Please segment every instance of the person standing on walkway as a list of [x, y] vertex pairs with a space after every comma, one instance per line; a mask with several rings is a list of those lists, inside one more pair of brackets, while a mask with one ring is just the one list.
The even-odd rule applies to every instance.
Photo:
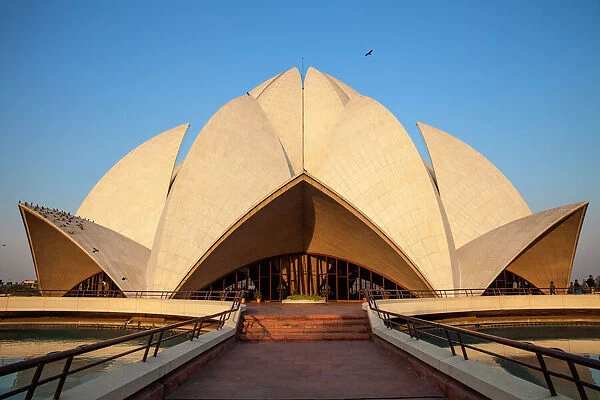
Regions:
[[589, 275], [589, 277], [586, 282], [590, 290], [590, 292], [591, 294], [595, 294], [596, 288], [596, 284], [595, 280], [592, 275]]
[[574, 294], [580, 294], [582, 293], [581, 289], [581, 285], [579, 283], [577, 279], [575, 279], [574, 286]]
[[558, 294], [556, 293], [556, 289], [555, 285], [553, 281], [550, 281], [550, 295], [554, 295]]

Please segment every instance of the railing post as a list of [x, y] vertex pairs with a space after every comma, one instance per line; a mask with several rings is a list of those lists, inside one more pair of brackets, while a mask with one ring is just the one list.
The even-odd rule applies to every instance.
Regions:
[[161, 344], [164, 332], [165, 331], [161, 331], [159, 335], [159, 336], [154, 352], [153, 356], [156, 357], [159, 350], [160, 344]]
[[43, 363], [39, 363], [41, 364], [38, 364], [33, 377], [26, 395], [25, 400], [31, 400], [35, 391], [37, 387], [38, 382], [41, 375], [44, 367], [46, 365]]
[[446, 329], [444, 329], [451, 351], [453, 356], [457, 355], [456, 354], [453, 344], [453, 342], [450, 335], [449, 331]]
[[143, 358], [143, 362], [146, 362], [147, 357], [150, 347], [152, 343], [152, 341], [154, 334], [151, 334], [148, 339], [148, 341], [145, 350]]
[[388, 329], [392, 329], [392, 325], [391, 320], [389, 316], [389, 314], [385, 313], [384, 316], [384, 324]]
[[547, 368], [545, 361], [540, 353], [536, 352], [536, 356], [537, 358], [543, 373], [546, 383], [551, 394], [551, 396], [557, 396], [557, 393]]
[[573, 378], [574, 382], [576, 385], [581, 399], [584, 400], [588, 400], [587, 394], [584, 387], [581, 383], [579, 375], [575, 365], [573, 361], [572, 360], [568, 360], [567, 362]]
[[464, 359], [467, 360], [468, 360], [468, 355], [467, 357], [466, 349], [463, 342], [461, 334], [457, 332], [458, 339], [460, 344]]
[[420, 340], [418, 331], [414, 321], [412, 321], [412, 324], [414, 333], [414, 337], [418, 340]]
[[73, 360], [74, 356], [70, 356], [65, 362], [65, 364], [55, 391], [53, 399], [59, 399], [61, 393], [65, 382], [68, 375], [69, 370]]
[[196, 338], [199, 338], [200, 334], [201, 336], [201, 331], [203, 327], [203, 324], [204, 320], [201, 320], [198, 328], [198, 332], [196, 336]]
[[193, 340], [195, 336], [198, 325], [198, 321], [196, 321], [196, 322], [191, 335], [190, 341], [194, 341]]

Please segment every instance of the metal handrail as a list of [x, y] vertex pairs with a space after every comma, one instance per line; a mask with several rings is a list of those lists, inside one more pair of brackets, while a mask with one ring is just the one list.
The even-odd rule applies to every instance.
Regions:
[[40, 289], [33, 291], [29, 291], [25, 290], [12, 292], [7, 288], [0, 288], [0, 295], [29, 296], [70, 297], [108, 297], [113, 298], [124, 297], [131, 298], [172, 299], [201, 300], [232, 301], [238, 292], [226, 290], [220, 291], [138, 291], [133, 290], [129, 291], [113, 290], [75, 290], [67, 289], [63, 290], [53, 289]]
[[[38, 296], [97, 297], [157, 298], [164, 299], [209, 300], [231, 300], [237, 291], [224, 290], [220, 291], [156, 291], [128, 290], [124, 291], [118, 290], [98, 290], [46, 289], [11, 291], [9, 287], [0, 287], [0, 296], [12, 295], [19, 296]], [[550, 293], [551, 288], [521, 287], [519, 288], [469, 288], [447, 289], [367, 289], [375, 293], [379, 292], [381, 298], [392, 299], [425, 298], [438, 297], [455, 297], [521, 295], [542, 295]], [[570, 288], [555, 288], [555, 294], [573, 294]], [[580, 294], [600, 294], [600, 291], [589, 290]]]
[[[72, 349], [50, 353], [46, 355], [6, 365], [0, 367], [0, 377], [36, 367], [31, 383], [0, 395], [1, 400], [27, 391], [25, 399], [30, 400], [38, 386], [54, 381], [59, 381], [53, 398], [58, 400], [67, 377], [73, 374], [129, 354], [144, 350], [142, 361], [146, 361], [150, 348], [154, 347], [153, 357], [157, 356], [161, 344], [181, 336], [190, 335], [190, 341], [198, 338], [205, 323], [213, 321], [217, 326], [217, 330], [222, 328], [232, 313], [239, 310], [244, 291], [232, 292], [233, 298], [230, 309], [211, 315], [199, 317], [157, 328], [152, 329], [77, 347]], [[75, 369], [70, 369], [74, 357], [94, 351], [141, 338], [148, 338], [146, 344], [109, 357], [103, 358]], [[65, 359], [65, 364], [61, 373], [40, 380], [43, 369], [47, 364]], [[163, 338], [165, 332], [194, 324], [193, 329], [185, 329], [180, 333]], [[158, 334], [158, 339], [154, 342], [154, 336]]]
[[[425, 320], [380, 309], [371, 290], [363, 288], [363, 293], [371, 310], [375, 311], [388, 329], [406, 326], [406, 330], [411, 337], [419, 340], [421, 335], [435, 338], [447, 342], [453, 356], [457, 354], [454, 346], [460, 346], [463, 358], [468, 361], [467, 349], [476, 351], [506, 360], [537, 371], [542, 373], [552, 396], [558, 396], [551, 377], [561, 378], [574, 383], [582, 400], [587, 400], [586, 388], [600, 392], [600, 386], [580, 379], [576, 366], [583, 366], [600, 370], [600, 361], [565, 352], [559, 349], [553, 349], [483, 333]], [[528, 363], [465, 343], [464, 337], [468, 337], [480, 339], [536, 354], [539, 366]], [[567, 362], [571, 373], [571, 376], [551, 370], [547, 367], [544, 357], [549, 357]], [[434, 334], [431, 330], [441, 330], [444, 334], [443, 336]], [[400, 319], [406, 322], [396, 322], [392, 318]], [[453, 334], [456, 338], [452, 338]]]
[[[415, 289], [411, 290], [405, 289], [361, 289], [371, 291], [375, 297], [386, 300], [390, 299], [429, 298], [463, 297], [486, 296], [524, 295], [545, 295], [550, 293], [551, 288], [542, 288], [532, 287], [526, 288], [522, 287], [520, 288], [469, 288], [447, 289]], [[569, 288], [554, 288], [556, 294], [564, 295], [567, 294], [572, 294]], [[600, 294], [600, 292], [589, 291], [585, 293], [580, 294]]]

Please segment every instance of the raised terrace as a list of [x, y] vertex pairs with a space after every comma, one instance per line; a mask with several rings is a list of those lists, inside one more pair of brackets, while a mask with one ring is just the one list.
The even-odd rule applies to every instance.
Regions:
[[[97, 378], [62, 393], [63, 399], [98, 398], [166, 399], [225, 398], [385, 398], [527, 399], [563, 398], [561, 394], [553, 398], [549, 390], [472, 360], [477, 358], [474, 348], [463, 349], [472, 355], [466, 360], [455, 336], [456, 356], [447, 348], [439, 348], [418, 337], [428, 332], [413, 324], [414, 330], [388, 329], [397, 318], [389, 319], [381, 314], [414, 316], [451, 315], [472, 310], [500, 313], [506, 311], [507, 318], [522, 321], [519, 316], [510, 317], [515, 309], [551, 312], [575, 311], [593, 317], [586, 322], [598, 322], [597, 316], [600, 309], [599, 296], [570, 296], [494, 296], [435, 299], [375, 300], [371, 303], [335, 302], [317, 304], [243, 303], [221, 329], [203, 332], [198, 338], [159, 352], [155, 357], [123, 367], [117, 371], [104, 373]], [[231, 309], [233, 303], [229, 300], [178, 300], [139, 298], [28, 298], [0, 297], [3, 314], [12, 316], [47, 315], [69, 309], [76, 309], [89, 315], [116, 312], [120, 314], [196, 317]], [[591, 398], [598, 393], [586, 386]], [[576, 385], [572, 382], [573, 391], [577, 394]], [[583, 374], [580, 379], [588, 379], [589, 375]], [[553, 354], [543, 354], [549, 360]]]

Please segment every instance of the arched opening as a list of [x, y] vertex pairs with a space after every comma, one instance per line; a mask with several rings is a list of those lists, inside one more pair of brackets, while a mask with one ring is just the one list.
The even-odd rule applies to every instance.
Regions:
[[322, 255], [306, 253], [294, 253], [267, 258], [244, 266], [204, 287], [200, 290], [248, 290], [251, 296], [258, 291], [262, 294], [263, 300], [274, 301], [281, 301], [294, 294], [321, 296], [333, 301], [357, 301], [362, 299], [361, 289], [382, 289], [401, 290], [406, 289], [395, 282], [363, 266], [338, 258]]
[[110, 277], [103, 271], [102, 271], [85, 279], [77, 284], [66, 293], [63, 297], [124, 297], [123, 293]]
[[512, 272], [504, 269], [486, 289], [483, 295], [513, 294], [542, 294], [541, 290], [533, 284], [520, 276]]

